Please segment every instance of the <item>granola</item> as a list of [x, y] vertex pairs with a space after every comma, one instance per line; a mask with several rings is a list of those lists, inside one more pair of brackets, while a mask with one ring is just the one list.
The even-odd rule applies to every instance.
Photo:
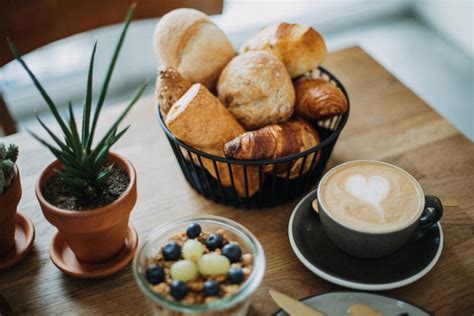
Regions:
[[153, 291], [169, 300], [174, 300], [189, 305], [210, 303], [223, 298], [227, 298], [236, 294], [252, 273], [253, 257], [251, 253], [242, 253], [242, 249], [237, 241], [233, 241], [225, 229], [219, 229], [214, 232], [203, 231], [198, 223], [191, 223], [186, 231], [172, 235], [154, 256], [149, 258], [147, 262], [148, 268], [146, 272], [146, 278], [152, 286]]

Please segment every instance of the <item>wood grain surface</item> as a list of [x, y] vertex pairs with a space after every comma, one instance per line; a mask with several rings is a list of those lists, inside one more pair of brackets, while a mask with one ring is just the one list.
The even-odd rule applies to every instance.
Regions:
[[[402, 167], [418, 179], [426, 194], [456, 198], [458, 206], [446, 208], [442, 222], [445, 237], [445, 244], [439, 263], [423, 278], [411, 285], [382, 293], [415, 303], [439, 315], [473, 315], [474, 308], [474, 145], [380, 65], [359, 48], [355, 47], [330, 54], [323, 65], [336, 75], [346, 87], [351, 99], [351, 115], [330, 159], [329, 167], [353, 159], [376, 159], [386, 161]], [[298, 299], [324, 292], [342, 290], [339, 286], [328, 283], [310, 272], [298, 261], [289, 244], [287, 233], [288, 220], [297, 201], [269, 209], [240, 210], [215, 204], [200, 196], [186, 183], [167, 141], [154, 116], [153, 100], [150, 96], [138, 103], [127, 119], [134, 125], [114, 149], [133, 161], [138, 173], [139, 199], [131, 219], [143, 239], [156, 225], [190, 214], [213, 214], [227, 217], [237, 221], [249, 228], [261, 242], [267, 255], [267, 270], [263, 283], [252, 298], [250, 315], [269, 315], [278, 309], [270, 297], [269, 290], [274, 289]], [[42, 169], [52, 160], [52, 156], [28, 135], [21, 133], [1, 140], [7, 142], [15, 142], [20, 146], [21, 154], [19, 161], [24, 192], [20, 207], [36, 224], [37, 237], [33, 251], [25, 260], [10, 270], [0, 273], [0, 293], [16, 313], [33, 315], [60, 314], [74, 315], [111, 314], [150, 314], [149, 305], [134, 283], [131, 266], [114, 276], [101, 280], [80, 280], [63, 275], [49, 259], [48, 250], [51, 238], [55, 230], [44, 218], [34, 195], [34, 186]], [[121, 107], [115, 107], [101, 117], [105, 122], [115, 115]]]

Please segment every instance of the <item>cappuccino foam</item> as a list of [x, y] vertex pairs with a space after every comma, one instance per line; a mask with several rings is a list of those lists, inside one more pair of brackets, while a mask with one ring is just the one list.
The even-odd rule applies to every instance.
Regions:
[[329, 172], [323, 179], [320, 186], [319, 199], [325, 210], [340, 223], [358, 230], [367, 231], [387, 231], [402, 227], [412, 222], [421, 215], [423, 203], [423, 194], [417, 182], [406, 172], [392, 165], [374, 161], [355, 161], [338, 166]]

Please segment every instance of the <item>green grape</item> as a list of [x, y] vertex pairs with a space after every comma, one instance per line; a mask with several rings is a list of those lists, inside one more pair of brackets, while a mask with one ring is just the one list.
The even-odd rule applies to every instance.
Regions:
[[198, 264], [198, 269], [201, 274], [206, 275], [213, 276], [226, 274], [230, 266], [230, 262], [228, 258], [224, 256], [215, 254], [205, 254], [199, 259]]
[[177, 280], [179, 280], [185, 282], [192, 280], [196, 277], [197, 273], [197, 269], [195, 264], [191, 261], [187, 260], [182, 260], [175, 262], [171, 267], [171, 273], [172, 279]]
[[183, 246], [182, 249], [182, 254], [185, 259], [197, 262], [198, 260], [202, 255], [204, 251], [203, 245], [198, 241], [194, 239], [189, 239], [191, 240], [186, 241]]

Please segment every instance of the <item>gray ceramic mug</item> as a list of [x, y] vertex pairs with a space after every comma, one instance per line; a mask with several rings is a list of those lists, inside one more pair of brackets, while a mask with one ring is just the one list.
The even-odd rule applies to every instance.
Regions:
[[[443, 212], [443, 208], [441, 202], [436, 196], [424, 195], [421, 215], [417, 217], [411, 222], [399, 229], [386, 232], [370, 232], [360, 231], [354, 228], [348, 226], [337, 220], [327, 212], [321, 202], [320, 193], [321, 183], [323, 183], [325, 178], [331, 171], [331, 169], [321, 180], [319, 184], [317, 193], [318, 197], [318, 211], [323, 228], [331, 241], [339, 248], [350, 255], [361, 258], [378, 258], [392, 253], [401, 247], [412, 238], [421, 238], [426, 230], [441, 219]], [[418, 182], [410, 174], [410, 176], [419, 187], [420, 191], [423, 192]], [[404, 172], [409, 175], [406, 171], [396, 166], [393, 166]]]

